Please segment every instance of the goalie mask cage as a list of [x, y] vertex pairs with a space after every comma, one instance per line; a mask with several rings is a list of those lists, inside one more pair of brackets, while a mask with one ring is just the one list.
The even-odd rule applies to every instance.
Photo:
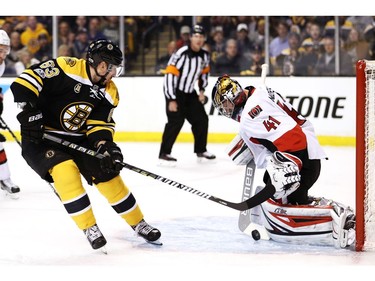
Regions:
[[356, 121], [356, 251], [375, 251], [375, 61], [363, 60], [359, 60], [356, 66]]

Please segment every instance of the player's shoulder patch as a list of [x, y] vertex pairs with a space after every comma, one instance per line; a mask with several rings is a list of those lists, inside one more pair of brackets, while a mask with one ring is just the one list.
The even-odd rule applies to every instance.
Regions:
[[118, 89], [114, 82], [112, 81], [109, 82], [111, 83], [108, 83], [105, 89], [105, 94], [106, 98], [112, 105], [117, 106], [119, 102], [119, 96]]
[[56, 60], [59, 66], [65, 74], [76, 80], [82, 80], [81, 82], [85, 83], [90, 84], [88, 76], [86, 69], [86, 62], [84, 59], [80, 59], [72, 57], [58, 57]]

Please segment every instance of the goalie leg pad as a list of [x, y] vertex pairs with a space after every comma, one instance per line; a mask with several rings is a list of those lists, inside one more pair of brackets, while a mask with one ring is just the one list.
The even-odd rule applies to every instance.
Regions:
[[227, 147], [226, 152], [233, 162], [237, 165], [246, 165], [254, 158], [252, 153], [244, 141], [240, 136], [241, 135], [236, 135], [235, 137]]
[[332, 237], [334, 241], [334, 246], [337, 248], [345, 248], [350, 246], [354, 243], [355, 239], [355, 216], [353, 212], [350, 207], [343, 207], [340, 203], [333, 202], [332, 205], [333, 207], [331, 211], [331, 215], [333, 220], [332, 223], [333, 228], [332, 233]]
[[270, 199], [261, 204], [261, 206], [264, 216], [264, 225], [271, 239], [277, 242], [297, 244], [327, 246], [333, 246], [332, 233], [332, 219], [331, 214], [332, 206], [321, 206], [317, 207], [309, 205], [288, 205], [280, 204], [271, 199]]

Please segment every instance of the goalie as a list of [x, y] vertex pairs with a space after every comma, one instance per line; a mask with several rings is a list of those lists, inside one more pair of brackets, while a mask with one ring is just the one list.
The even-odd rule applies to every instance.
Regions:
[[227, 75], [219, 77], [212, 91], [213, 106], [223, 115], [239, 122], [239, 135], [229, 144], [228, 154], [237, 165], [245, 165], [253, 160], [258, 169], [265, 169], [263, 180], [265, 186], [257, 188], [250, 200], [249, 207], [252, 221], [266, 230], [261, 238], [270, 238], [279, 242], [287, 242], [324, 245], [333, 245], [338, 248], [345, 248], [353, 244], [355, 237], [355, 215], [350, 208], [339, 203], [323, 198], [313, 198], [308, 195], [309, 190], [320, 176], [321, 160], [327, 158], [315, 135], [313, 125], [299, 113], [278, 93], [264, 85], [257, 87], [249, 86], [243, 89], [239, 83]]

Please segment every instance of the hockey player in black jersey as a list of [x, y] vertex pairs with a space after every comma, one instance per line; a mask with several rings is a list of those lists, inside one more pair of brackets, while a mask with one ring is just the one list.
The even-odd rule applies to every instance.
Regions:
[[[42, 62], [27, 69], [12, 83], [11, 87], [14, 97], [14, 101], [20, 104], [22, 109], [17, 118], [21, 125], [22, 147], [22, 155], [29, 165], [41, 178], [54, 183], [55, 189], [68, 213], [80, 229], [84, 232], [93, 248], [98, 249], [106, 245], [106, 240], [99, 229], [87, 194], [81, 182], [81, 174], [90, 185], [94, 184], [116, 212], [132, 227], [137, 234], [149, 242], [156, 243], [161, 235], [160, 231], [144, 221], [143, 214], [134, 197], [120, 176], [123, 158], [121, 151], [114, 141], [115, 125], [112, 115], [119, 102], [119, 95], [116, 85], [111, 79], [121, 73], [122, 67], [123, 55], [119, 47], [108, 40], [96, 40], [89, 45], [86, 60], [69, 57], [60, 57]], [[99, 152], [107, 156], [101, 160], [88, 156], [74, 150], [55, 144], [43, 139], [44, 132]]]

